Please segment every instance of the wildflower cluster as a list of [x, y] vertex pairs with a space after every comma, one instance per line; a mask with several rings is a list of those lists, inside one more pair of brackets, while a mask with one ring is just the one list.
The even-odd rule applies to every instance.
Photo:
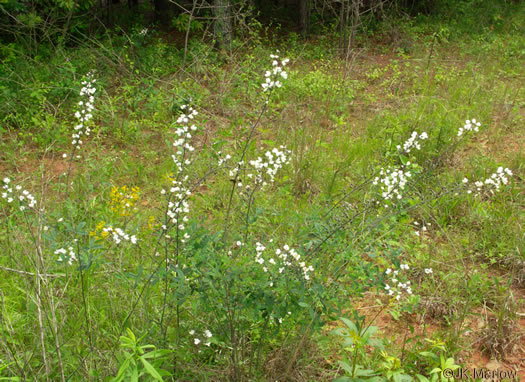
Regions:
[[123, 241], [122, 240], [131, 242], [132, 244], [136, 244], [138, 239], [137, 239], [135, 235], [129, 235], [119, 228], [114, 228], [110, 226], [107, 226], [102, 229], [103, 234], [104, 233], [111, 234], [114, 242], [116, 243], [114, 244], [119, 244]]
[[[477, 195], [479, 195], [483, 192], [489, 192], [492, 194], [499, 192], [502, 185], [507, 185], [509, 181], [508, 177], [512, 176], [513, 174], [511, 170], [507, 168], [499, 167], [496, 172], [489, 177], [482, 181], [478, 181], [474, 182], [473, 187], [466, 192], [470, 194], [473, 192]], [[468, 178], [464, 178], [463, 181], [464, 184], [468, 184], [469, 182]]]
[[105, 239], [108, 235], [109, 237], [109, 232], [105, 231], [104, 232], [105, 223], [103, 220], [96, 225], [95, 230], [90, 232], [89, 235], [90, 237], [94, 237], [98, 239]]
[[270, 57], [273, 61], [272, 62], [273, 69], [265, 72], [265, 81], [262, 85], [262, 87], [265, 92], [271, 89], [276, 87], [280, 88], [283, 84], [279, 81], [282, 79], [284, 80], [287, 79], [287, 72], [283, 69], [289, 61], [289, 59], [280, 60], [278, 55], [271, 54]]
[[19, 185], [15, 186], [13, 192], [13, 186], [10, 185], [11, 181], [10, 178], [6, 177], [3, 180], [2, 192], [1, 197], [9, 203], [11, 203], [16, 200], [19, 202], [19, 207], [20, 211], [24, 211], [27, 208], [34, 208], [37, 202], [34, 196], [28, 191], [24, 189]]
[[477, 121], [476, 122], [476, 118], [471, 120], [467, 120], [465, 121], [465, 125], [458, 130], [458, 137], [462, 136], [465, 133], [471, 131], [478, 132], [481, 125], [481, 123]]
[[[266, 186], [268, 183], [273, 183], [278, 170], [290, 162], [290, 157], [291, 151], [287, 150], [283, 145], [278, 148], [274, 148], [264, 154], [264, 158], [259, 157], [254, 160], [250, 160], [248, 163], [254, 171], [247, 170], [246, 178], [246, 183], [252, 180], [254, 188]], [[237, 164], [237, 166], [229, 171], [229, 176], [234, 180], [244, 164], [244, 160]], [[219, 166], [231, 158], [228, 154], [226, 156], [219, 159]], [[237, 186], [242, 188], [243, 184], [242, 181], [238, 181]], [[250, 189], [251, 185], [246, 185], [246, 190]]]
[[89, 136], [91, 131], [88, 122], [94, 116], [90, 113], [94, 110], [94, 94], [96, 91], [94, 84], [96, 80], [93, 72], [89, 72], [86, 76], [86, 80], [82, 81], [83, 86], [80, 92], [80, 96], [84, 99], [78, 102], [79, 110], [76, 111], [75, 116], [77, 118], [78, 122], [74, 129], [75, 131], [72, 135], [72, 145], [79, 149], [83, 142], [81, 141], [82, 136]]
[[[375, 178], [373, 182], [374, 186], [380, 184], [381, 192], [381, 197], [386, 201], [394, 199], [402, 200], [402, 193], [409, 179], [412, 175], [410, 171], [406, 171], [405, 167], [411, 166], [411, 162], [407, 162], [406, 165], [399, 168], [389, 168], [387, 169], [381, 168], [380, 172], [380, 176]], [[376, 204], [380, 204], [378, 200]]]
[[389, 296], [395, 296], [395, 299], [399, 301], [404, 293], [412, 295], [411, 283], [409, 280], [403, 283], [399, 279], [400, 273], [404, 270], [408, 270], [409, 266], [406, 264], [401, 264], [399, 270], [392, 270], [390, 267], [386, 270], [385, 274], [390, 277], [389, 283], [385, 283], [385, 287], [384, 288]]
[[147, 229], [150, 231], [154, 231], [155, 230], [159, 227], [160, 223], [156, 220], [155, 216], [151, 215], [150, 215], [148, 219], [147, 225]]
[[[189, 190], [185, 188], [183, 184], [188, 178], [188, 176], [184, 176], [182, 181], [172, 180], [172, 186], [169, 191], [170, 193], [170, 199], [166, 213], [171, 220], [171, 223], [176, 226], [179, 231], [185, 230], [185, 223], [187, 223], [189, 219], [187, 215], [190, 211], [188, 202], [186, 199], [192, 194]], [[181, 242], [183, 243], [190, 238], [189, 233], [184, 233]], [[163, 189], [161, 193], [165, 194], [167, 192]], [[167, 226], [163, 226], [163, 230], [167, 230]], [[174, 201], [170, 201], [173, 197]]]
[[397, 148], [400, 152], [402, 148], [404, 153], [408, 153], [414, 148], [418, 150], [420, 150], [421, 149], [420, 140], [424, 140], [429, 138], [426, 132], [419, 134], [415, 131], [411, 133], [411, 137], [403, 143], [403, 146], [397, 144]]
[[431, 223], [426, 223], [426, 224], [422, 222], [421, 225], [419, 222], [415, 221], [414, 222], [414, 223], [416, 230], [414, 231], [415, 235], [419, 237], [420, 236], [426, 232], [427, 232], [427, 227], [431, 227]]
[[66, 262], [69, 264], [67, 265], [72, 265], [75, 260], [76, 262], [77, 258], [77, 257], [73, 249], [73, 247], [68, 247], [67, 250], [65, 248], [61, 248], [54, 251], [54, 255], [59, 255], [59, 258], [56, 260], [59, 262]]
[[252, 160], [248, 163], [256, 170], [256, 174], [248, 174], [247, 176], [250, 178], [255, 177], [256, 184], [266, 185], [266, 182], [263, 180], [262, 173], [266, 173], [269, 177], [269, 181], [272, 183], [274, 182], [274, 178], [278, 170], [285, 164], [289, 163], [290, 159], [289, 158], [291, 152], [284, 147], [285, 146], [280, 146], [280, 150], [274, 147], [271, 151], [267, 151], [264, 155], [265, 159], [260, 158], [259, 156], [256, 160]]
[[111, 211], [118, 215], [127, 217], [131, 216], [132, 212], [137, 209], [133, 207], [137, 201], [139, 197], [140, 187], [129, 187], [125, 186], [119, 187], [114, 186], [116, 187], [112, 187], [110, 194], [110, 207]]
[[223, 154], [220, 150], [217, 154], [219, 158], [218, 162], [218, 166], [222, 166], [224, 164], [229, 163], [227, 162], [231, 159], [231, 155], [228, 154], [224, 155]]
[[[194, 337], [193, 342], [195, 345], [199, 345], [200, 343], [204, 341], [204, 345], [209, 346], [211, 345], [210, 338], [214, 337], [210, 330], [206, 329], [203, 333], [202, 336], [203, 340], [200, 340], [202, 339], [198, 337]], [[190, 330], [189, 333], [191, 336], [195, 336], [195, 330]]]
[[192, 137], [190, 131], [196, 131], [197, 127], [193, 124], [189, 125], [198, 113], [195, 109], [186, 105], [182, 105], [181, 108], [184, 112], [177, 118], [177, 123], [183, 126], [177, 128], [175, 132], [178, 138], [173, 143], [173, 147], [177, 149], [176, 153], [171, 156], [178, 170], [182, 171], [184, 165], [188, 165], [192, 162], [186, 158], [186, 151], [193, 152], [194, 148], [189, 141]]
[[[314, 266], [308, 265], [304, 261], [300, 261], [301, 257], [295, 250], [287, 245], [284, 245], [282, 249], [275, 249], [275, 257], [271, 257], [266, 261], [263, 254], [267, 247], [257, 241], [256, 246], [256, 251], [255, 262], [263, 266], [263, 272], [269, 272], [268, 266], [275, 268], [280, 275], [288, 268], [296, 266], [301, 272], [303, 277], [306, 281], [310, 280], [311, 276], [310, 272], [314, 271]], [[271, 281], [269, 286], [273, 286], [273, 281]]]
[[[161, 194], [168, 194], [168, 204], [166, 214], [172, 224], [177, 227], [178, 232], [185, 230], [185, 224], [189, 220], [187, 215], [190, 211], [187, 199], [191, 196], [191, 192], [186, 185], [189, 178], [188, 175], [182, 176], [182, 172], [185, 165], [190, 165], [191, 161], [186, 157], [187, 153], [192, 153], [195, 149], [190, 142], [192, 135], [190, 131], [196, 131], [197, 127], [190, 122], [197, 116], [198, 112], [190, 106], [184, 105], [181, 108], [183, 112], [176, 121], [183, 126], [177, 128], [175, 132], [178, 138], [174, 141], [173, 146], [177, 149], [176, 153], [171, 156], [179, 173], [177, 177], [171, 175], [171, 186], [168, 193], [165, 189], [161, 189]], [[180, 240], [183, 243], [190, 238], [189, 233], [185, 233]], [[163, 230], [167, 230], [168, 226], [162, 225]]]

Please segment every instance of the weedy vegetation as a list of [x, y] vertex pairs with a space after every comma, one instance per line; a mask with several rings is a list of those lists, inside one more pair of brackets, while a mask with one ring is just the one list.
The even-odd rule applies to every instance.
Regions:
[[[340, 1], [341, 17], [330, 21], [314, 6], [307, 40], [287, 24], [287, 8], [233, 1], [238, 32], [217, 32], [221, 18], [196, 1], [165, 23], [129, 13], [112, 13], [102, 29], [83, 15], [97, 5], [87, 1], [41, 6], [53, 10], [47, 24], [41, 10], [24, 1], [0, 1], [1, 19], [10, 18], [0, 35], [0, 381], [354, 381], [433, 382], [450, 380], [446, 371], [475, 366], [523, 371], [524, 218], [525, 6], [519, 2], [464, 1], [376, 2], [386, 6], [383, 14], [362, 12], [365, 3]], [[130, 6], [148, 9], [152, 4], [129, 1]]]

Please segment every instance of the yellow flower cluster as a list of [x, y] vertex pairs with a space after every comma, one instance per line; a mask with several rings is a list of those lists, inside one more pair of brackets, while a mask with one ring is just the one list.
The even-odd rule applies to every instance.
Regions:
[[109, 232], [103, 230], [105, 227], [105, 223], [104, 221], [100, 221], [96, 226], [94, 231], [91, 231], [89, 234], [90, 237], [95, 237], [95, 239], [105, 239], [109, 234]]
[[147, 228], [148, 230], [153, 231], [157, 229], [161, 224], [158, 222], [156, 220], [154, 216], [150, 216], [148, 219]]
[[171, 172], [164, 175], [164, 181], [171, 183], [172, 180], [174, 180], [175, 176], [173, 172]]
[[111, 190], [110, 197], [110, 207], [111, 211], [120, 216], [131, 216], [133, 211], [135, 211], [134, 206], [137, 201], [139, 197], [139, 187], [130, 187], [126, 186], [118, 187], [114, 186]]

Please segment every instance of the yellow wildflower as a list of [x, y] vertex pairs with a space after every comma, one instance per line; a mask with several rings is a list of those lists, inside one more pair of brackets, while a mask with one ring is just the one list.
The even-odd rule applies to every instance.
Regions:
[[100, 221], [96, 226], [94, 231], [91, 231], [89, 234], [90, 237], [94, 237], [97, 239], [102, 239], [106, 238], [109, 234], [108, 232], [104, 231], [105, 226], [105, 222], [104, 221]]
[[139, 197], [139, 187], [130, 187], [123, 185], [125, 186], [118, 187], [116, 186], [112, 187], [110, 194], [110, 201], [109, 203], [111, 211], [120, 216], [131, 216], [136, 209], [134, 207]]

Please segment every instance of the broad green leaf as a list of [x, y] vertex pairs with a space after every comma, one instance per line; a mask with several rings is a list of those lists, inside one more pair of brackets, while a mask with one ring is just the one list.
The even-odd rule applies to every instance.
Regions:
[[159, 373], [147, 360], [142, 357], [140, 357], [140, 359], [148, 373], [154, 378], [159, 381], [163, 381], [162, 377]]
[[335, 382], [350, 382], [353, 380], [350, 377], [346, 376], [342, 376], [337, 378], [336, 379], [332, 381]]
[[358, 333], [358, 330], [355, 324], [350, 320], [344, 317], [341, 317], [340, 320], [343, 321], [348, 328], [355, 333]]

